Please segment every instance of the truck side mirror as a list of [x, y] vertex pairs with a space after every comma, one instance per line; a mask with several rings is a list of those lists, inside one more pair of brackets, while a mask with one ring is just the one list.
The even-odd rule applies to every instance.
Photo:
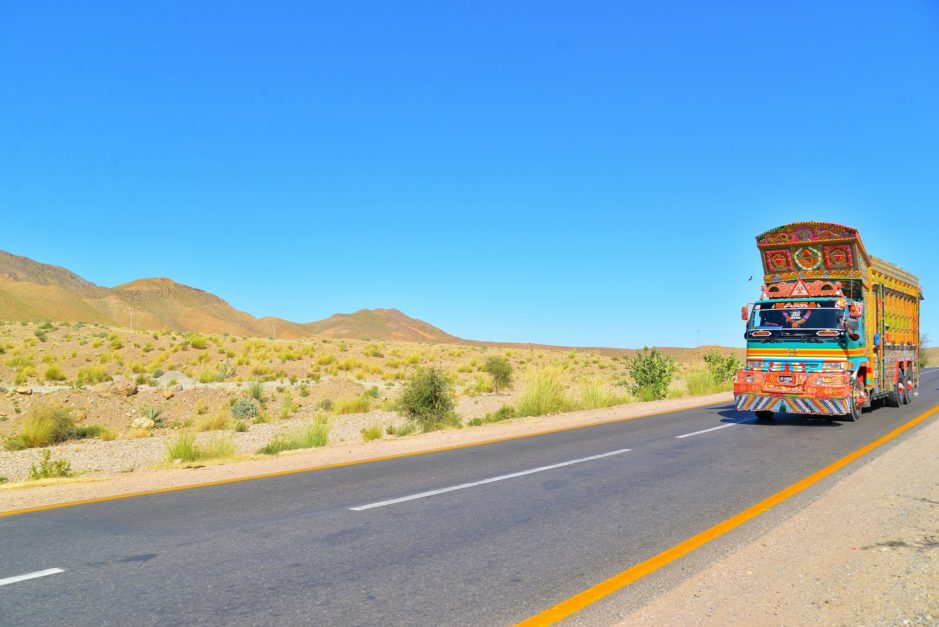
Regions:
[[741, 312], [741, 319], [744, 321], [748, 321], [749, 317], [749, 309], [746, 305], [742, 307]]
[[860, 335], [858, 334], [859, 324], [858, 320], [854, 318], [846, 318], [843, 323], [845, 329], [849, 336], [851, 340], [856, 341], [860, 339]]

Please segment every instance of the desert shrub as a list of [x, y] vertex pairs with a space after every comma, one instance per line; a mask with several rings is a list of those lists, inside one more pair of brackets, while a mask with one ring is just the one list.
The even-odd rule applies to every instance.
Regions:
[[74, 427], [70, 436], [71, 439], [102, 438], [103, 439], [114, 439], [109, 437], [112, 433], [107, 428], [101, 425], [94, 424], [92, 425], [81, 425]]
[[91, 385], [112, 380], [112, 378], [103, 366], [97, 365], [93, 365], [79, 369], [76, 380], [76, 386], [81, 387], [85, 385]]
[[180, 460], [184, 462], [194, 462], [202, 460], [233, 457], [235, 451], [234, 442], [231, 436], [214, 438], [201, 446], [197, 444], [194, 434], [188, 431], [182, 431], [172, 440], [167, 443], [167, 457], [169, 461]]
[[743, 366], [740, 360], [735, 354], [730, 354], [726, 356], [722, 356], [718, 350], [710, 350], [703, 356], [709, 373], [714, 382], [719, 385], [731, 382], [738, 371]]
[[157, 407], [151, 406], [146, 406], [140, 409], [141, 415], [151, 420], [155, 423], [159, 422], [160, 417], [164, 411], [162, 409]]
[[199, 455], [199, 459], [225, 459], [235, 456], [235, 446], [233, 438], [230, 436], [223, 437], [214, 437], [209, 440], [202, 446], [197, 448]]
[[247, 392], [248, 390], [248, 395], [256, 400], [260, 403], [262, 403], [264, 399], [263, 394], [263, 383], [260, 381], [252, 381], [252, 382], [248, 384]]
[[153, 379], [157, 379], [163, 376], [164, 372], [161, 368], [157, 368], [152, 372], [151, 376]]
[[240, 420], [235, 423], [234, 428], [234, 432], [247, 432], [248, 428], [247, 424], [243, 421]]
[[584, 409], [595, 409], [608, 407], [621, 404], [628, 403], [631, 399], [626, 396], [617, 394], [611, 390], [598, 378], [591, 378], [586, 380], [581, 384], [580, 391], [580, 401], [579, 406]]
[[200, 431], [216, 431], [226, 429], [228, 425], [228, 419], [223, 413], [215, 413], [217, 414], [207, 415], [200, 419], [196, 424], [196, 428]]
[[44, 376], [45, 380], [54, 382], [63, 381], [67, 378], [59, 367], [55, 365], [51, 365], [44, 371]]
[[286, 434], [279, 434], [258, 451], [261, 454], [272, 455], [284, 451], [323, 447], [327, 444], [330, 428], [329, 422], [324, 419], [318, 419], [313, 422], [293, 432]]
[[47, 341], [47, 337], [45, 333], [42, 329], [36, 329], [34, 332], [35, 337], [38, 338], [41, 342], [45, 342]]
[[324, 411], [332, 411], [334, 404], [332, 400], [328, 398], [322, 400], [317, 404], [317, 408], [318, 408]]
[[508, 359], [502, 356], [490, 356], [487, 360], [483, 368], [483, 370], [489, 374], [492, 380], [492, 386], [497, 393], [503, 388], [511, 387], [512, 381], [512, 376], [513, 372], [512, 367]]
[[47, 446], [55, 443], [62, 442], [74, 437], [75, 426], [71, 411], [61, 405], [52, 405], [33, 408], [27, 415], [22, 424], [19, 434], [7, 440], [6, 448], [13, 450]]
[[654, 347], [650, 348], [644, 347], [635, 357], [627, 362], [627, 368], [633, 381], [633, 393], [641, 399], [646, 400], [656, 400], [665, 398], [668, 386], [671, 382], [675, 369], [674, 360]]
[[257, 406], [252, 401], [245, 399], [238, 399], [231, 407], [232, 416], [237, 419], [249, 419], [257, 417], [259, 412]]
[[398, 401], [398, 408], [400, 412], [419, 423], [424, 431], [430, 431], [446, 424], [458, 424], [458, 419], [454, 413], [454, 400], [450, 382], [442, 371], [435, 368], [422, 368], [417, 371], [406, 385]]
[[557, 368], [547, 368], [530, 372], [527, 377], [526, 386], [518, 403], [517, 410], [519, 416], [537, 416], [558, 413], [570, 408], [571, 404], [566, 395], [565, 387], [562, 383], [560, 372]]
[[21, 370], [25, 368], [33, 367], [35, 365], [32, 356], [23, 354], [12, 357], [5, 362], [6, 365], [15, 370]]
[[374, 423], [367, 426], [361, 430], [361, 434], [365, 442], [369, 442], [374, 440], [381, 439], [383, 430], [381, 423]]
[[480, 419], [482, 423], [499, 422], [513, 418], [515, 418], [515, 408], [510, 405], [504, 405], [494, 412], [489, 412]]
[[715, 379], [714, 374], [709, 370], [698, 370], [689, 374], [687, 378], [687, 385], [688, 393], [693, 396], [699, 396], [717, 393], [729, 386], [729, 383], [718, 383]]
[[221, 364], [213, 371], [211, 376], [213, 381], [222, 382], [234, 377], [236, 374], [236, 370], [230, 363], [226, 362]]
[[29, 480], [34, 480], [70, 477], [72, 474], [70, 463], [66, 460], [51, 460], [51, 451], [47, 450], [42, 451], [42, 458], [38, 467], [34, 463], [31, 467], [29, 474]]
[[335, 403], [333, 408], [336, 414], [341, 414], [366, 413], [370, 410], [371, 404], [371, 399], [368, 395], [364, 394], [361, 396], [350, 399], [341, 399]]
[[412, 422], [409, 422], [392, 428], [391, 433], [397, 437], [401, 437], [412, 434], [416, 431], [416, 424]]
[[193, 348], [200, 350], [204, 350], [208, 347], [208, 342], [207, 338], [198, 334], [194, 334], [189, 337], [189, 345]]

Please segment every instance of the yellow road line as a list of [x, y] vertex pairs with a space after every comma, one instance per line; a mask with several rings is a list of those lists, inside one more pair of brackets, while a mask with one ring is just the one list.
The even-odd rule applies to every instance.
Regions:
[[936, 406], [881, 437], [769, 497], [708, 529], [612, 577], [565, 600], [550, 608], [519, 623], [520, 626], [551, 625], [585, 608], [702, 546], [761, 514], [837, 471], [853, 461], [891, 440], [939, 411], [939, 406]]
[[219, 480], [194, 484], [155, 489], [88, 499], [0, 512], [0, 518], [42, 511], [138, 497], [156, 494], [167, 493], [251, 481], [256, 480], [365, 464], [493, 444], [611, 424], [713, 406], [714, 401], [684, 408], [660, 411], [638, 416], [613, 419], [581, 425], [555, 428], [532, 433], [509, 436], [476, 442], [465, 443], [423, 450], [329, 464]]

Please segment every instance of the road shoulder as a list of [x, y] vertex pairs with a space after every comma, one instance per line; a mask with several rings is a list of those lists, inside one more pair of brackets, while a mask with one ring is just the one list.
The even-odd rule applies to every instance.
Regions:
[[606, 602], [602, 611], [589, 616], [607, 625], [620, 620], [625, 625], [878, 624], [938, 624], [939, 618], [939, 476], [936, 464], [939, 447], [939, 421], [933, 419], [901, 441], [855, 469], [785, 521], [704, 568], [640, 608], [623, 616], [630, 606], [628, 588]]

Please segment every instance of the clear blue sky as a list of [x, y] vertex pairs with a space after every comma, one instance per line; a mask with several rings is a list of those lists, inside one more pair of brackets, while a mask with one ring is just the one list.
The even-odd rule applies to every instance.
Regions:
[[753, 237], [764, 230], [800, 218], [833, 221], [859, 227], [869, 251], [917, 272], [925, 286], [923, 326], [939, 341], [939, 267], [935, 248], [939, 223], [939, 9], [935, 2], [446, 2], [0, 2], [0, 248], [68, 268], [103, 286], [161, 274], [213, 292], [249, 313], [306, 321], [365, 307], [395, 307], [466, 338], [585, 345], [635, 346], [701, 343], [742, 344], [739, 306], [758, 295], [760, 268]]

